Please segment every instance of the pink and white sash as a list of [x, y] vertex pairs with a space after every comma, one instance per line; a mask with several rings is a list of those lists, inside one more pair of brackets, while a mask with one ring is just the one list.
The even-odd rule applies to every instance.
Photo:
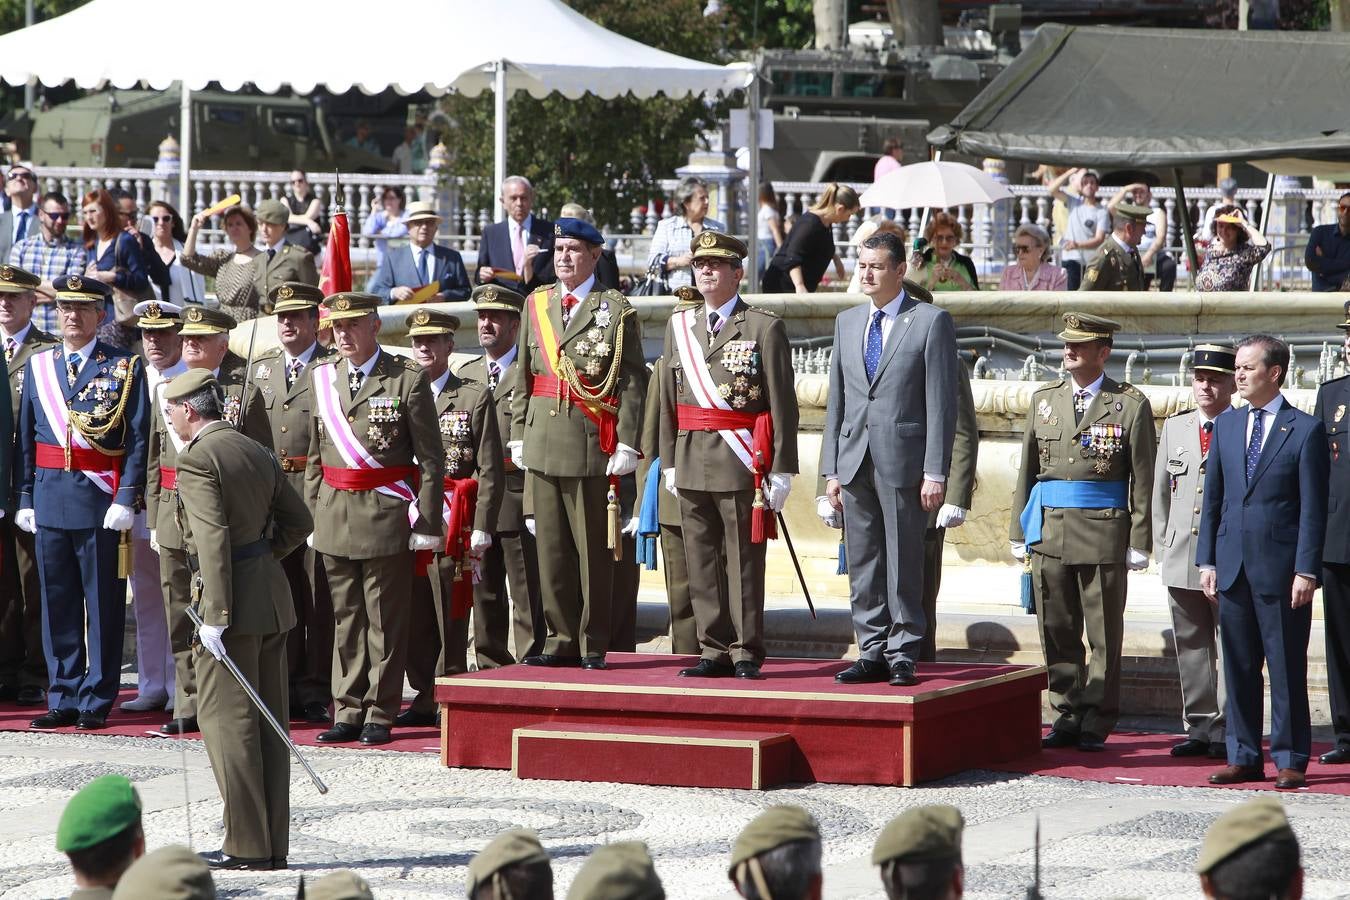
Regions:
[[[38, 400], [57, 443], [63, 448], [67, 447], [68, 435], [76, 448], [92, 450], [92, 445], [78, 432], [71, 428], [68, 408], [59, 379], [65, 376], [57, 359], [57, 348], [38, 353], [30, 361], [34, 374]], [[117, 474], [114, 469], [80, 472], [106, 494], [113, 495], [117, 481]], [[85, 364], [93, 364], [91, 359]]]
[[[699, 406], [708, 409], [732, 410], [730, 404], [720, 395], [694, 329], [700, 310], [691, 308], [676, 314], [679, 321], [675, 323], [674, 335], [678, 351], [689, 376], [688, 383], [690, 390]], [[751, 472], [755, 471], [752, 434], [748, 428], [735, 429], [723, 429], [718, 432], [733, 452]]]

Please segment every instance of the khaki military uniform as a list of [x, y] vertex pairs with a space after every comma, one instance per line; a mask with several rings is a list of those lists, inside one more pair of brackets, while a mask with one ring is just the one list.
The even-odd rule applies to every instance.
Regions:
[[[296, 611], [297, 623], [289, 634], [287, 646], [290, 694], [293, 704], [319, 703], [327, 706], [331, 700], [333, 629], [332, 604], [316, 553], [302, 544], [282, 561]], [[298, 376], [288, 382], [285, 350], [278, 346], [257, 356], [253, 371], [253, 383], [261, 394], [271, 427], [275, 452], [282, 471], [291, 486], [303, 497], [305, 492], [304, 482], [310, 438], [310, 425], [314, 403], [309, 374], [313, 363], [333, 356], [336, 351], [316, 343], [313, 354]]]
[[[0, 566], [0, 687], [13, 690], [30, 687], [46, 690], [47, 673], [41, 635], [41, 587], [35, 552], [35, 536], [13, 526], [13, 514], [17, 509], [17, 497], [10, 497], [7, 507], [9, 513], [0, 523], [0, 553], [13, 564]], [[60, 342], [56, 337], [31, 325], [22, 341], [12, 353], [5, 352], [13, 419], [16, 423], [24, 386], [25, 366], [31, 356]], [[18, 442], [16, 431], [10, 448]]]
[[1144, 291], [1144, 276], [1138, 249], [1127, 251], [1113, 235], [1108, 235], [1104, 240], [1097, 255], [1088, 266], [1080, 285], [1080, 290], [1107, 291]]
[[[187, 562], [186, 544], [177, 515], [175, 491], [166, 477], [172, 471], [175, 481], [178, 451], [171, 435], [162, 393], [173, 378], [160, 383], [157, 396], [151, 398], [149, 458], [146, 495], [146, 527], [154, 532], [159, 551], [161, 584], [175, 665], [174, 715], [177, 720], [196, 716], [196, 682], [193, 672], [191, 647], [193, 628], [186, 614], [189, 597], [190, 574]], [[225, 395], [224, 421], [269, 449], [272, 445], [272, 433], [261, 393], [255, 385], [249, 387], [247, 403], [243, 401], [246, 376], [244, 359], [228, 350], [219, 368], [217, 380]]]
[[[269, 261], [267, 250], [260, 253], [252, 260], [254, 282], [259, 298], [269, 298], [277, 287], [285, 282], [299, 282], [313, 286], [318, 286], [319, 276], [313, 254], [303, 248], [290, 244], [284, 244]], [[270, 300], [262, 313], [271, 313]]]
[[[499, 660], [498, 665], [514, 662], [542, 651], [545, 635], [535, 536], [529, 533], [524, 524], [524, 495], [525, 473], [516, 468], [503, 448], [502, 477], [503, 489], [492, 545], [484, 554], [480, 564], [480, 581], [475, 587], [474, 612], [474, 645], [479, 667], [484, 668], [485, 661]], [[520, 368], [514, 359], [492, 390], [499, 437], [504, 447], [510, 435], [513, 400]], [[489, 378], [485, 356], [461, 366], [457, 373], [462, 379], [487, 385]], [[509, 627], [513, 635], [515, 651], [512, 659], [507, 644]], [[509, 602], [511, 609], [510, 620], [505, 613]]]
[[[472, 529], [493, 534], [504, 488], [502, 466], [503, 450], [494, 403], [485, 385], [462, 380], [451, 372], [435, 401], [439, 432], [445, 449], [445, 479], [474, 478], [477, 482], [477, 498]], [[468, 561], [437, 552], [435, 565], [428, 579], [419, 579], [415, 588], [407, 673], [409, 683], [417, 693], [410, 708], [422, 714], [435, 711], [434, 678], [467, 671], [469, 614], [452, 618], [453, 595], [456, 579], [472, 579], [472, 568]], [[502, 641], [500, 651], [506, 656], [493, 658], [484, 651], [494, 649], [478, 642], [478, 633], [505, 636], [509, 615], [505, 605], [480, 607], [476, 590], [472, 610], [475, 632], [475, 650], [479, 670], [514, 663]]]
[[[219, 422], [205, 426], [178, 456], [178, 490], [185, 541], [195, 563], [194, 601], [205, 625], [226, 627], [223, 637], [226, 652], [280, 723], [288, 722], [287, 693], [286, 634], [296, 622], [286, 579], [278, 561], [302, 544], [313, 527], [312, 516], [267, 449]], [[206, 749], [224, 802], [224, 853], [236, 857], [284, 859], [288, 853], [290, 762], [288, 747], [263, 719], [224, 664], [198, 646], [193, 657], [198, 679], [197, 713]]]
[[443, 537], [441, 516], [444, 464], [433, 399], [425, 377], [415, 363], [379, 350], [373, 368], [354, 396], [348, 387], [353, 367], [349, 361], [331, 358], [312, 364], [312, 380], [334, 378], [342, 413], [365, 451], [382, 467], [417, 467], [416, 520], [409, 529], [409, 503], [372, 489], [342, 489], [327, 481], [324, 469], [347, 470], [317, 402], [312, 420], [306, 475], [306, 497], [315, 519], [314, 549], [323, 554], [335, 615], [333, 686], [336, 723], [356, 726], [371, 724], [389, 727], [400, 708], [407, 646], [408, 600], [412, 587], [414, 558], [408, 547], [410, 531]]
[[[1060, 713], [1054, 729], [1068, 735], [1085, 734], [1104, 739], [1113, 730], [1119, 713], [1120, 667], [1126, 587], [1126, 556], [1130, 547], [1146, 554], [1152, 546], [1151, 495], [1156, 440], [1151, 407], [1146, 397], [1135, 388], [1106, 377], [1078, 423], [1074, 405], [1075, 384], [1068, 378], [1044, 385], [1034, 392], [1025, 429], [1018, 481], [1012, 500], [1011, 540], [1022, 543], [1024, 536], [1019, 518], [1037, 481], [1127, 482], [1127, 508], [1044, 508], [1041, 542], [1030, 548], [1037, 617], [1048, 671], [1050, 705]], [[1091, 656], [1084, 667], [1082, 637], [1085, 629]]]
[[610, 639], [614, 560], [608, 541], [608, 455], [600, 450], [598, 425], [573, 404], [556, 396], [533, 396], [536, 382], [551, 371], [535, 326], [532, 308], [541, 297], [560, 348], [588, 384], [602, 383], [612, 371], [616, 376], [610, 395], [617, 400], [617, 444], [638, 448], [646, 370], [638, 321], [625, 297], [616, 290], [593, 290], [576, 305], [566, 326], [561, 305], [565, 291], [558, 283], [527, 297], [518, 342], [518, 383], [512, 406], [512, 440], [522, 440], [526, 477], [526, 504], [535, 517], [542, 600], [548, 631], [543, 653], [559, 658], [603, 657]]
[[[674, 315], [666, 329], [661, 395], [660, 453], [663, 468], [674, 468], [687, 561], [689, 587], [703, 659], [719, 663], [762, 663], [765, 653], [763, 638], [764, 580], [766, 543], [751, 543], [751, 518], [755, 495], [753, 474], [716, 431], [679, 428], [678, 406], [697, 406], [688, 360], [682, 360], [674, 332], [683, 319]], [[740, 298], [709, 344], [706, 309], [694, 308], [692, 342], [703, 353], [715, 387], [737, 412], [752, 414], [767, 412], [773, 419], [773, 457], [769, 472], [791, 474], [798, 472], [797, 437], [799, 416], [785, 324], [775, 314], [752, 307]]]

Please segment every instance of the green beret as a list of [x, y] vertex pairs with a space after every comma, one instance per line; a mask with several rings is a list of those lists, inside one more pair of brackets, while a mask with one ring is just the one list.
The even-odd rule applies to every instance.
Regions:
[[1294, 836], [1282, 804], [1276, 798], [1263, 797], [1250, 800], [1227, 812], [1214, 821], [1206, 833], [1195, 869], [1198, 874], [1205, 874], [1237, 852], [1264, 838]]
[[548, 863], [549, 858], [534, 830], [523, 828], [514, 828], [503, 832], [496, 837], [469, 862], [466, 893], [472, 898], [477, 886], [485, 882], [496, 872], [509, 866]]
[[305, 897], [309, 900], [374, 900], [374, 895], [366, 881], [350, 870], [340, 870], [329, 874], [306, 886]]
[[119, 880], [113, 895], [114, 900], [215, 900], [216, 890], [207, 863], [197, 854], [182, 845], [169, 845], [147, 854], [132, 864]]
[[814, 819], [805, 809], [795, 805], [777, 805], [767, 809], [749, 823], [738, 835], [733, 845], [730, 868], [733, 873], [738, 864], [788, 843], [807, 840], [820, 841], [819, 827]]
[[1080, 343], [1109, 338], [1122, 327], [1119, 323], [1099, 316], [1070, 312], [1063, 315], [1065, 329], [1057, 336], [1066, 343]]
[[63, 810], [56, 834], [56, 850], [66, 853], [88, 849], [113, 837], [141, 820], [142, 805], [138, 794], [129, 779], [119, 775], [107, 775], [92, 780], [74, 795]]
[[566, 900], [664, 900], [665, 894], [645, 844], [636, 841], [614, 843], [597, 848], [580, 868], [569, 889]]
[[190, 369], [189, 370], [169, 380], [163, 394], [165, 400], [171, 402], [177, 402], [209, 386], [218, 386], [218, 382], [210, 369]]
[[270, 224], [288, 224], [290, 213], [289, 207], [280, 200], [269, 199], [261, 202], [256, 209], [256, 217], [258, 221]]
[[949, 805], [928, 805], [910, 809], [892, 820], [882, 831], [873, 849], [872, 864], [880, 865], [893, 860], [905, 862], [922, 862], [960, 858], [964, 820], [958, 809]]

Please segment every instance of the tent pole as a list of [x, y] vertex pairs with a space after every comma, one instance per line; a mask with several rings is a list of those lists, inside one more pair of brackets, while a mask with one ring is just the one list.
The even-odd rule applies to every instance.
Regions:
[[494, 222], [503, 220], [503, 211], [500, 187], [506, 179], [506, 168], [507, 102], [508, 98], [507, 83], [507, 64], [505, 60], [500, 60], [493, 64], [495, 69], [495, 114], [494, 137]]
[[747, 114], [748, 166], [746, 190], [746, 204], [748, 239], [748, 279], [749, 293], [754, 294], [759, 292], [759, 275], [758, 266], [759, 244], [757, 221], [759, 201], [758, 187], [761, 178], [759, 121], [760, 101], [759, 71], [757, 64], [747, 89]]
[[[918, 236], [922, 236], [926, 230], [927, 225], [931, 212], [930, 208], [926, 207], [922, 210]], [[940, 162], [942, 157], [942, 150], [938, 149], [934, 151], [933, 158], [933, 162]], [[913, 245], [913, 241], [917, 236], [911, 235], [911, 246]]]
[[[1275, 173], [1268, 173], [1266, 187], [1259, 226], [1260, 232], [1265, 235], [1271, 219], [1275, 180]], [[1262, 266], [1258, 265], [1253, 268], [1249, 289], [1255, 291], [1260, 288], [1262, 273]]]
[[195, 213], [192, 206], [190, 174], [191, 174], [192, 123], [191, 118], [191, 92], [184, 81], [180, 81], [180, 166], [178, 192], [179, 196], [178, 207], [183, 217], [190, 220]]
[[1177, 208], [1183, 234], [1183, 239], [1188, 261], [1188, 277], [1190, 288], [1194, 291], [1196, 273], [1198, 266], [1198, 257], [1195, 248], [1193, 230], [1185, 197], [1180, 168], [1172, 168]]

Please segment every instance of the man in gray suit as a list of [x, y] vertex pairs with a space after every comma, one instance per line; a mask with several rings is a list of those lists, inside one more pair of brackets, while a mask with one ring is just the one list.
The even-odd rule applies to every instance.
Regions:
[[826, 481], [826, 498], [843, 516], [853, 618], [860, 659], [835, 677], [844, 684], [887, 681], [899, 687], [917, 683], [914, 666], [929, 625], [922, 606], [924, 539], [927, 514], [943, 504], [956, 427], [957, 381], [954, 326], [950, 314], [932, 304], [917, 285], [903, 281], [905, 252], [901, 238], [884, 232], [863, 242], [857, 264], [863, 290], [873, 302], [844, 311], [837, 317], [820, 470]]
[[1175, 414], [1164, 421], [1156, 461], [1153, 495], [1154, 544], [1163, 582], [1168, 589], [1183, 700], [1183, 717], [1187, 727], [1187, 738], [1170, 749], [1173, 757], [1204, 756], [1217, 759], [1226, 758], [1223, 690], [1217, 638], [1218, 611], [1201, 590], [1200, 573], [1195, 564], [1195, 539], [1199, 531], [1205, 468], [1215, 417], [1230, 408], [1235, 386], [1234, 372], [1235, 352], [1232, 347], [1206, 344], [1195, 348], [1192, 386], [1197, 408]]

